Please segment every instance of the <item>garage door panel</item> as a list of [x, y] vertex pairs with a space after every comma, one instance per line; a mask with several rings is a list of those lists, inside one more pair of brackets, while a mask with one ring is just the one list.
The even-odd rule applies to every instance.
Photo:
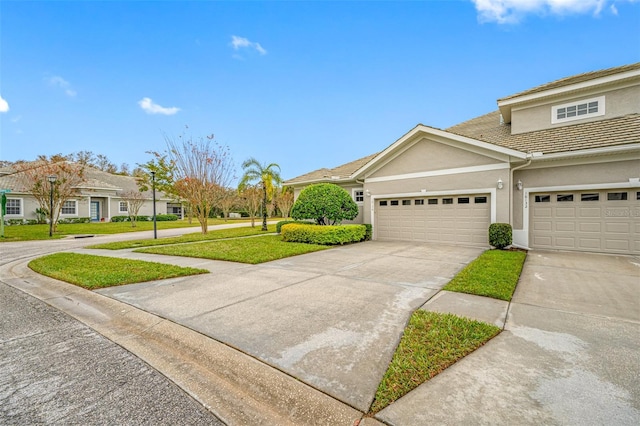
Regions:
[[556, 225], [556, 231], [561, 232], [574, 232], [576, 228], [576, 226], [575, 222], [557, 222]]
[[599, 207], [592, 207], [590, 208], [580, 208], [579, 210], [579, 214], [580, 218], [600, 218], [601, 216], [601, 208]]
[[569, 208], [565, 207], [560, 207], [556, 208], [556, 217], [561, 218], [575, 218], [576, 216], [576, 209], [572, 207]]
[[[467, 245], [488, 246], [488, 228], [490, 221], [490, 197], [486, 194], [480, 194], [478, 199], [482, 202], [476, 204], [474, 196], [460, 196], [422, 197], [399, 199], [376, 200], [375, 223], [376, 239], [436, 242]], [[381, 201], [386, 202], [387, 206], [380, 206]]]
[[616, 239], [605, 239], [605, 249], [610, 250], [615, 250], [626, 251], [630, 250], [630, 241], [626, 240]]
[[576, 247], [575, 245], [576, 243], [575, 238], [571, 237], [556, 237], [555, 240], [555, 245], [559, 247], [559, 248], [568, 249], [572, 249]]

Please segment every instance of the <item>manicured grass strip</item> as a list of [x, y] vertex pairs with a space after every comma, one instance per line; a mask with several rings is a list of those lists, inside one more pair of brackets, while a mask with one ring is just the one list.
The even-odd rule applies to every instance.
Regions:
[[526, 256], [526, 252], [520, 251], [496, 250], [488, 250], [482, 254], [461, 271], [445, 286], [443, 290], [479, 295], [507, 301], [510, 301], [517, 285]]
[[188, 244], [158, 247], [135, 250], [137, 252], [181, 256], [203, 258], [252, 264], [256, 264], [330, 248], [331, 247], [300, 243], [283, 242], [280, 235], [270, 235], [252, 238], [248, 238], [218, 241], [207, 243]]
[[140, 282], [207, 273], [207, 270], [163, 264], [159, 263], [135, 260], [71, 253], [57, 253], [33, 260], [27, 265], [33, 270], [41, 274], [89, 289], [94, 289]]
[[419, 310], [412, 315], [386, 373], [379, 386], [371, 410], [372, 414], [379, 411], [431, 378], [438, 374], [457, 361], [475, 350], [499, 333], [500, 329], [496, 326], [460, 317], [450, 314], [443, 314]]
[[261, 226], [233, 228], [211, 231], [206, 234], [198, 233], [194, 233], [181, 236], [156, 239], [151, 239], [124, 241], [94, 245], [87, 248], [118, 250], [124, 249], [162, 245], [166, 245], [215, 240], [221, 239], [242, 237], [273, 233], [275, 232], [275, 225], [268, 225], [268, 231], [262, 231]]
[[[27, 225], [13, 225], [5, 227], [5, 238], [0, 238], [0, 242], [11, 241], [44, 240], [60, 238], [72, 235], [112, 234], [145, 231], [153, 230], [153, 222], [149, 221], [137, 222], [137, 227], [132, 227], [130, 222], [118, 222], [71, 224], [57, 224], [57, 230], [51, 239], [48, 235], [49, 229], [49, 225], [45, 224]], [[190, 223], [187, 219], [175, 221], [163, 221], [157, 222], [157, 230], [191, 227], [200, 227], [199, 223], [195, 220]], [[249, 222], [249, 219], [230, 219], [227, 223], [222, 219], [208, 219], [208, 226], [232, 223], [238, 223]]]

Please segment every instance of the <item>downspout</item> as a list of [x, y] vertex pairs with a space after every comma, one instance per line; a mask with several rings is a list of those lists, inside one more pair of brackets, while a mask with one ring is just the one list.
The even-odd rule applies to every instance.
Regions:
[[513, 181], [514, 173], [517, 170], [522, 169], [529, 166], [532, 162], [533, 157], [531, 153], [527, 153], [527, 161], [525, 164], [515, 167], [510, 170], [510, 181], [509, 179], [510, 184], [509, 209], [509, 223], [513, 228], [513, 189], [514, 185]]

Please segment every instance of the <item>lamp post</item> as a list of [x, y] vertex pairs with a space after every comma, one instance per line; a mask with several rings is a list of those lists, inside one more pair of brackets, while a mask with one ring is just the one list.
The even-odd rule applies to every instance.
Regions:
[[54, 207], [53, 197], [54, 189], [54, 185], [57, 179], [57, 176], [53, 175], [51, 175], [47, 177], [47, 179], [50, 184], [50, 207], [49, 211], [50, 215], [49, 228], [49, 237], [52, 237], [53, 233], [53, 227], [54, 213], [53, 211]]
[[157, 239], [157, 234], [156, 213], [156, 201], [155, 180], [155, 171], [151, 171], [152, 181], [152, 187], [153, 197], [152, 195], [153, 203], [153, 221], [154, 239]]

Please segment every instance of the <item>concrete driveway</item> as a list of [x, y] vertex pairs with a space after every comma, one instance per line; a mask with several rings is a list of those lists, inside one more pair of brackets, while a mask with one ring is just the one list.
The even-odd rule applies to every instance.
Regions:
[[[482, 253], [482, 249], [403, 243], [368, 242], [285, 259], [257, 266], [133, 253], [119, 253], [123, 256], [210, 268], [212, 274], [103, 289], [100, 293], [156, 314], [216, 339], [255, 357], [364, 412], [368, 409], [412, 311], [421, 306], [469, 262]], [[118, 255], [112, 251], [82, 250], [86, 253]]]
[[486, 345], [379, 413], [377, 417], [392, 425], [415, 424], [479, 424], [640, 425], [640, 260], [636, 257], [564, 252], [530, 251], [520, 281], [509, 310], [505, 331]]

